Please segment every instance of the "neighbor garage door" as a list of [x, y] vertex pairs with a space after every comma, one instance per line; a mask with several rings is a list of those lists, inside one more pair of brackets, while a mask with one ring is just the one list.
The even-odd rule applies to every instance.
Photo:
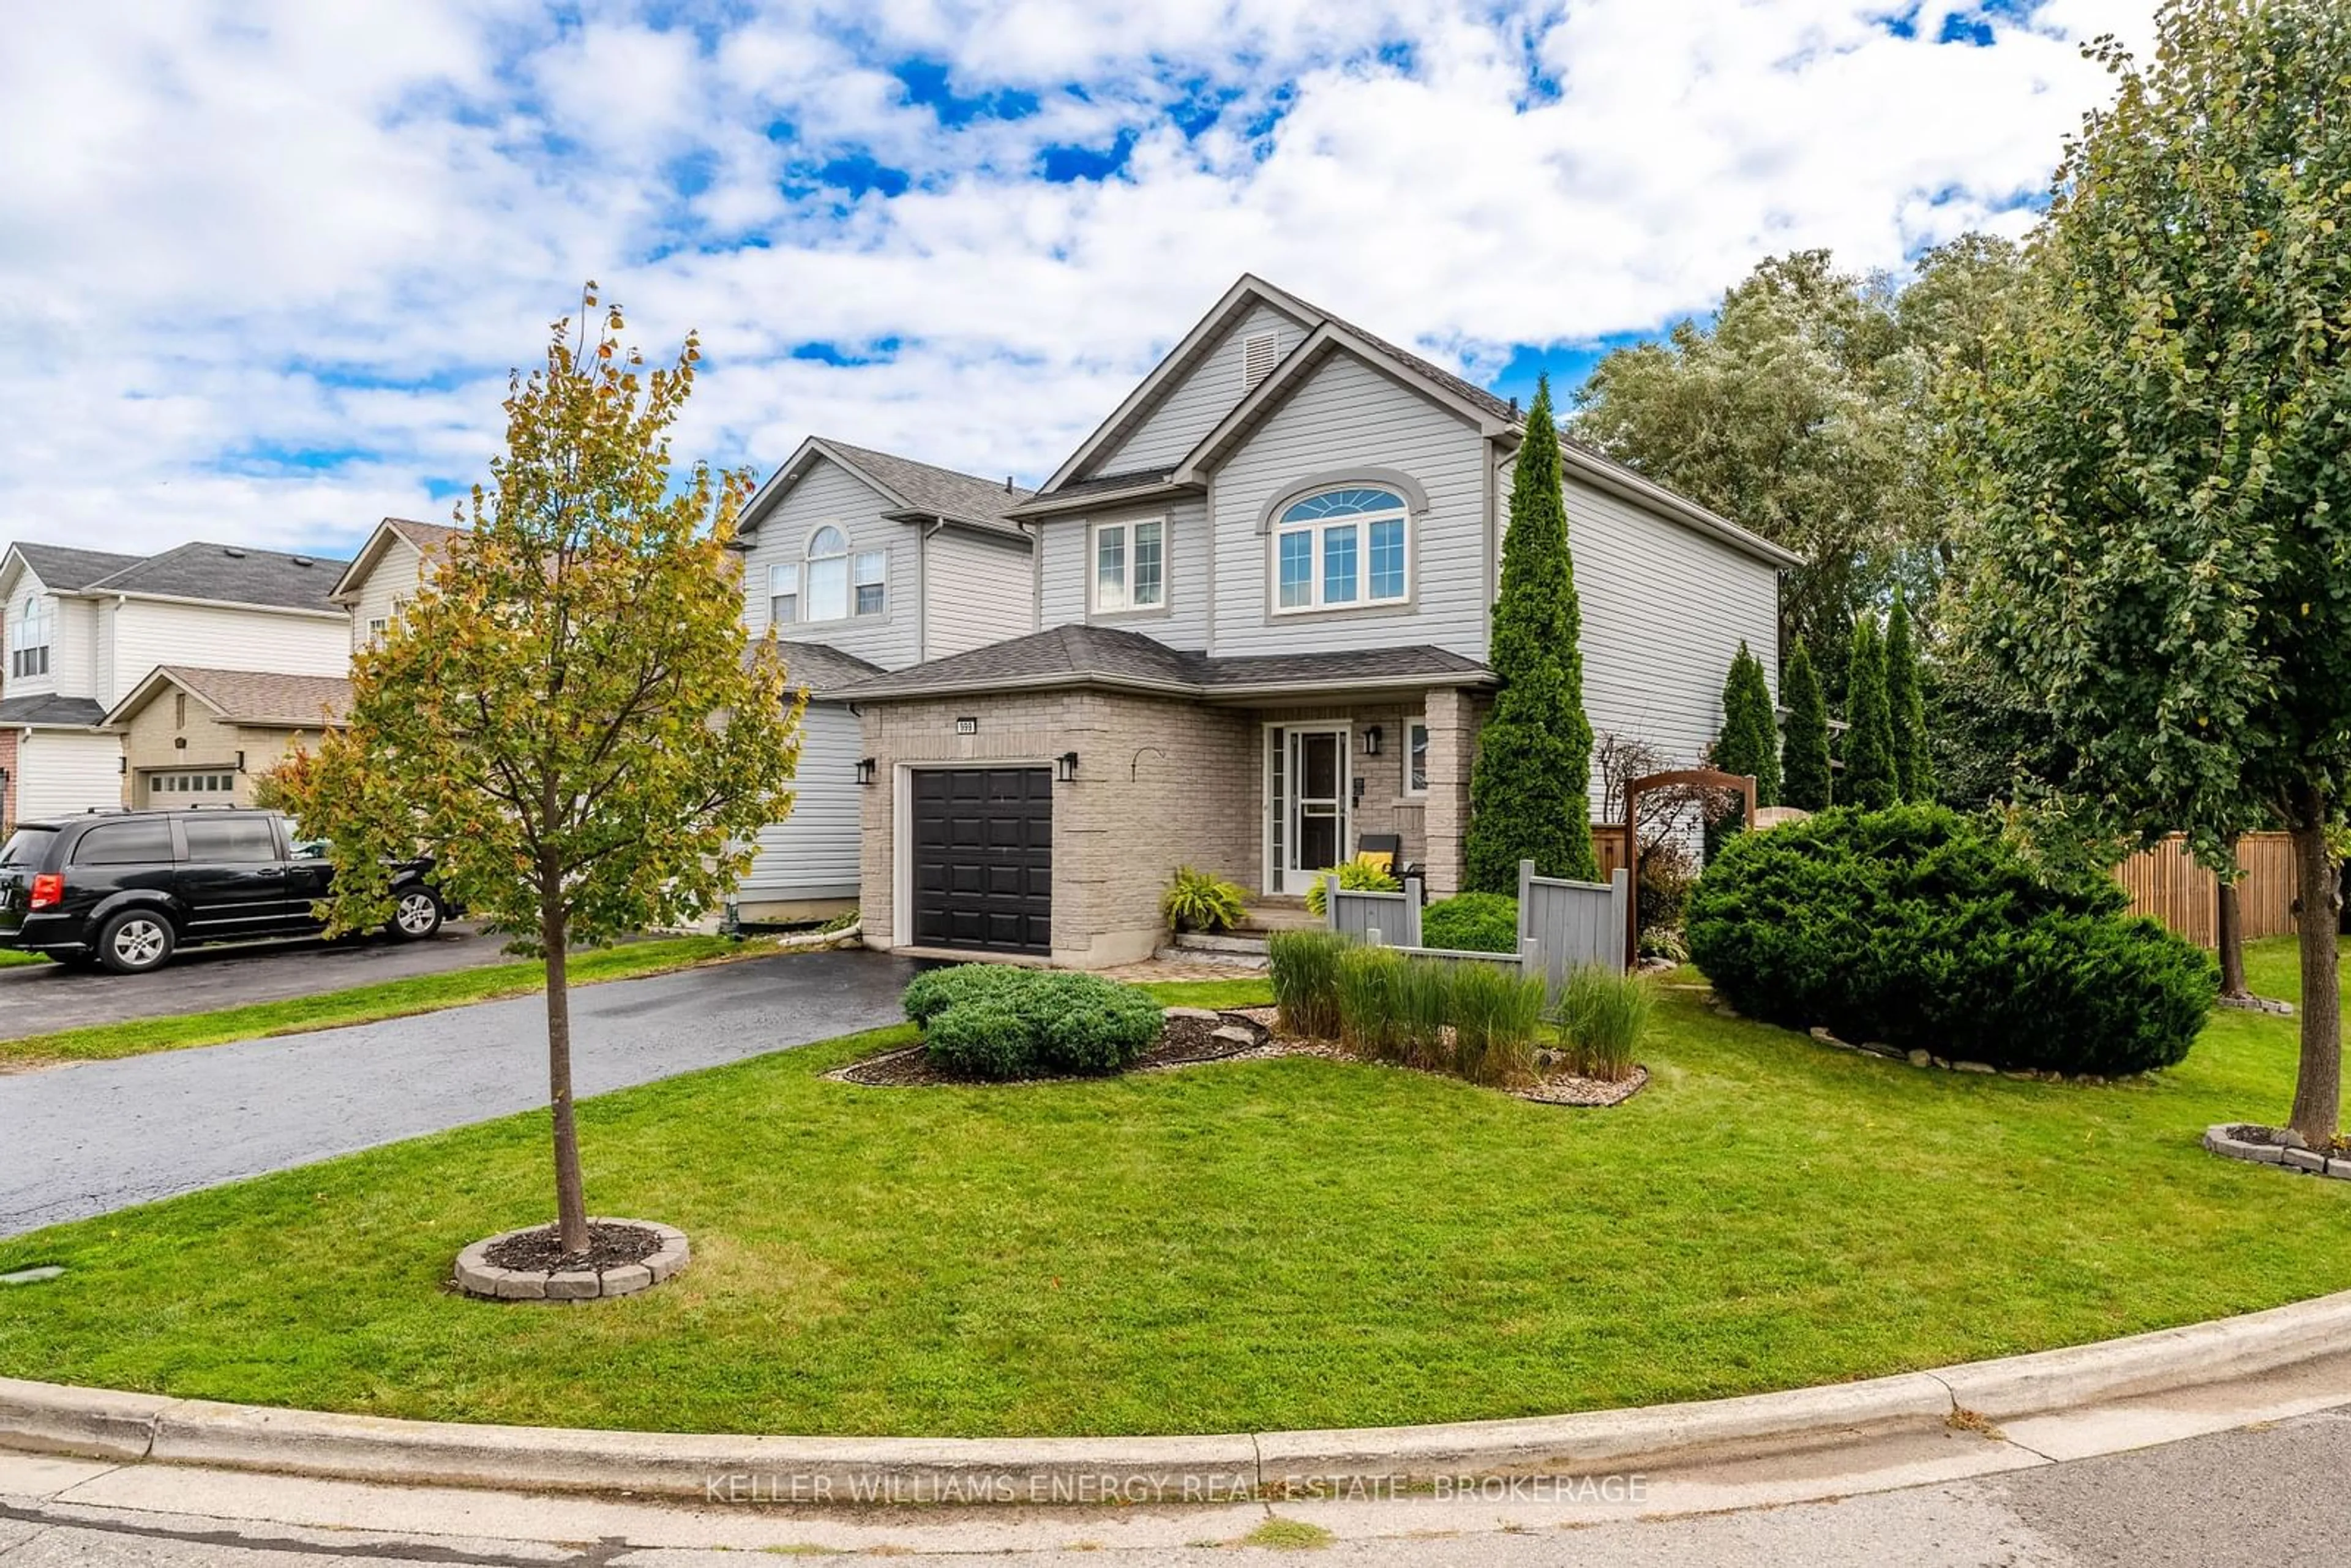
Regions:
[[914, 944], [984, 951], [1050, 952], [1051, 789], [1050, 769], [1039, 768], [920, 769], [913, 774], [912, 870]]

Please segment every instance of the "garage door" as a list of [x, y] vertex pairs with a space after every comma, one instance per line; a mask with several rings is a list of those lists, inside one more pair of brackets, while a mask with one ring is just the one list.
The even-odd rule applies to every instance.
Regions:
[[235, 792], [236, 775], [232, 768], [153, 772], [146, 775], [146, 797], [136, 803], [143, 809], [162, 809], [233, 806], [236, 804]]
[[914, 939], [920, 946], [988, 951], [1050, 952], [1051, 789], [1050, 769], [1040, 768], [923, 769], [913, 774], [912, 869]]

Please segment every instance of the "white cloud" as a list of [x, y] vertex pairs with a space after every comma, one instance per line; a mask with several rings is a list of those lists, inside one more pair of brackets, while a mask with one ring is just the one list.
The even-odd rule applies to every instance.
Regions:
[[[145, 549], [192, 537], [348, 543], [385, 510], [442, 516], [430, 486], [475, 477], [497, 434], [504, 375], [594, 276], [651, 351], [698, 324], [712, 357], [679, 449], [768, 466], [814, 429], [988, 473], [1048, 471], [1238, 271], [1257, 270], [1387, 335], [1498, 365], [1512, 344], [1577, 343], [1697, 310], [1768, 252], [1825, 244], [1850, 266], [1886, 267], [1969, 227], [2020, 228], [2016, 198], [2044, 184], [2063, 135], [2106, 89], [2074, 41], [2102, 30], [2145, 33], [2147, 3], [2051, 0], [2025, 25], [1997, 17], [1992, 48], [1936, 45], [1951, 5], [1924, 6], [1903, 38], [1864, 0], [1592, 0], [1501, 17], [1469, 0], [793, 0], [745, 20], [714, 7], [688, 31], [611, 0], [562, 23], [523, 0], [156, 1], [26, 11], [0, 59], [0, 335], [15, 351], [0, 393], [0, 534]], [[1057, 184], [1038, 176], [1042, 149], [1110, 144], [1133, 142], [1118, 178]], [[904, 172], [909, 189], [854, 196], [817, 172], [843, 157]], [[932, 61], [962, 107], [910, 103], [893, 64]], [[789, 357], [795, 344], [897, 346], [855, 367]], [[1187, 138], [1174, 111], [1222, 104], [1216, 127]]]

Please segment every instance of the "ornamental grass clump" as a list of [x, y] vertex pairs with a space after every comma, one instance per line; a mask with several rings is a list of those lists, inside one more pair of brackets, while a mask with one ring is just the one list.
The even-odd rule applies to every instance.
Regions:
[[1513, 1087], [1535, 1079], [1535, 1044], [1547, 998], [1545, 982], [1539, 977], [1525, 977], [1504, 966], [1476, 962], [1447, 965], [1453, 1033], [1447, 1068], [1453, 1074], [1471, 1082], [1496, 1087]]
[[1646, 1029], [1655, 1000], [1650, 984], [1643, 976], [1616, 974], [1593, 964], [1577, 968], [1565, 986], [1560, 1008], [1560, 1028], [1572, 1069], [1580, 1076], [1616, 1083], [1632, 1074], [1636, 1051]]
[[1345, 938], [1325, 929], [1276, 932], [1268, 938], [1269, 975], [1278, 1010], [1278, 1027], [1282, 1033], [1295, 1038], [1323, 1040], [1335, 1039], [1340, 1031], [1336, 981], [1340, 956], [1352, 946]]
[[1338, 1040], [1351, 1052], [1370, 1061], [1401, 1061], [1406, 1055], [1404, 1015], [1405, 959], [1392, 949], [1352, 945], [1341, 953], [1334, 977], [1339, 1016]]
[[1449, 964], [1421, 958], [1405, 959], [1392, 982], [1395, 1059], [1405, 1065], [1429, 1071], [1449, 1071], [1453, 1064], [1447, 1039], [1455, 1015], [1454, 967]]

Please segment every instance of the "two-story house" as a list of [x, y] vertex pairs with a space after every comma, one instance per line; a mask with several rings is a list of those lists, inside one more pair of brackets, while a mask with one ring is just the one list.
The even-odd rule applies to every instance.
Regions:
[[0, 820], [10, 821], [131, 804], [242, 803], [267, 758], [231, 747], [190, 751], [190, 731], [163, 728], [133, 768], [123, 730], [166, 685], [148, 680], [160, 665], [180, 666], [221, 676], [341, 677], [350, 656], [347, 616], [326, 598], [342, 560], [201, 542], [145, 558], [22, 542], [0, 555], [0, 616], [5, 620], [6, 679], [0, 686]]
[[[837, 689], [862, 716], [862, 905], [869, 945], [1041, 956], [1072, 967], [1102, 967], [1146, 956], [1163, 938], [1157, 898], [1177, 864], [1215, 872], [1261, 895], [1295, 895], [1371, 832], [1396, 834], [1437, 895], [1458, 888], [1477, 731], [1495, 678], [1485, 664], [1513, 458], [1524, 431], [1518, 407], [1254, 277], [1242, 277], [1035, 495], [1004, 509], [1007, 521], [1036, 528], [1038, 632], [921, 661]], [[1776, 671], [1777, 574], [1796, 557], [1594, 454], [1569, 445], [1564, 489], [1583, 611], [1585, 702], [1593, 726], [1694, 762], [1719, 728], [1719, 688], [1741, 639]]]
[[329, 592], [329, 599], [349, 613], [349, 651], [353, 654], [379, 641], [465, 532], [459, 528], [387, 517], [377, 524]]
[[791, 812], [759, 834], [757, 858], [737, 893], [739, 914], [748, 921], [780, 921], [830, 915], [859, 903], [861, 854], [860, 720], [837, 695], [853, 682], [1027, 633], [1036, 628], [1034, 535], [1006, 514], [1030, 496], [1023, 489], [826, 438], [810, 437], [754, 493], [739, 521], [735, 547], [741, 552], [747, 627], [756, 637], [774, 629], [793, 679], [809, 689]]

